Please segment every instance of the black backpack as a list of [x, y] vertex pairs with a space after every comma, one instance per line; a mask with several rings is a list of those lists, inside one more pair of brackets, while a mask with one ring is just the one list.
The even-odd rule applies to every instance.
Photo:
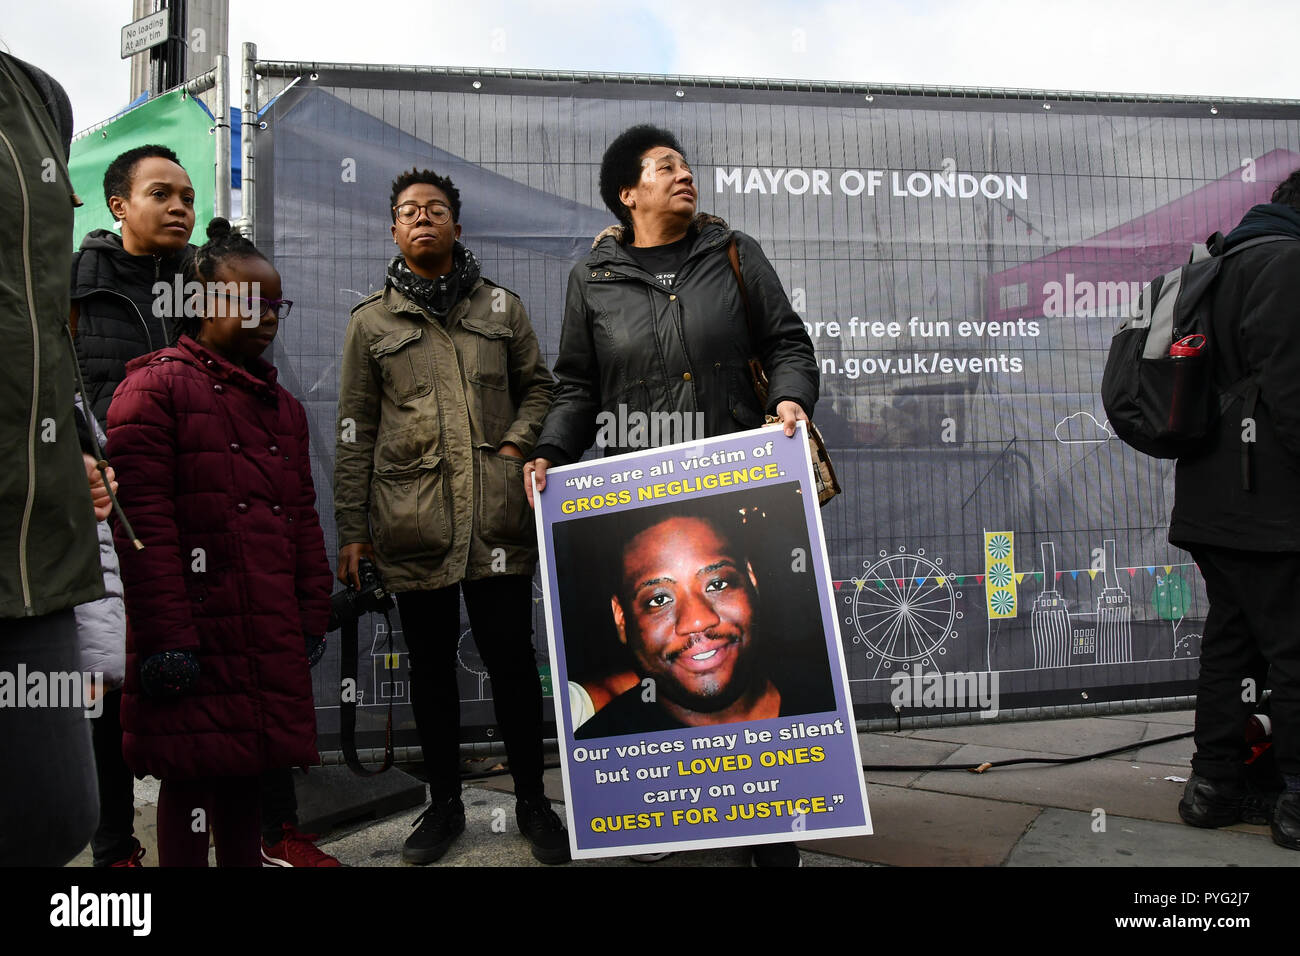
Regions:
[[[1155, 278], [1144, 289], [1130, 316], [1123, 321], [1113, 337], [1103, 374], [1100, 394], [1112, 431], [1127, 444], [1148, 456], [1173, 459], [1194, 453], [1203, 446], [1223, 410], [1238, 397], [1246, 398], [1246, 416], [1252, 415], [1259, 388], [1252, 377], [1244, 378], [1220, 394], [1214, 383], [1210, 314], [1211, 290], [1225, 258], [1257, 245], [1293, 238], [1276, 234], [1247, 240], [1224, 252], [1222, 234], [1216, 233], [1204, 244], [1195, 244], [1188, 264]], [[1249, 486], [1248, 460], [1243, 460], [1243, 481]]]

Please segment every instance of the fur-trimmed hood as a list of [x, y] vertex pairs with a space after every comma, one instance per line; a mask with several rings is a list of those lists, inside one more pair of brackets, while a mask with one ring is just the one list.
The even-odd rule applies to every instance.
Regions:
[[[727, 222], [720, 217], [705, 213], [698, 213], [693, 218], [688, 228], [688, 235], [696, 234], [707, 225], [712, 224], [720, 225], [724, 229], [729, 229]], [[611, 238], [621, 246], [625, 243], [626, 226], [619, 224], [615, 224], [608, 227], [598, 234], [593, 241], [592, 246], [593, 251], [604, 238]]]

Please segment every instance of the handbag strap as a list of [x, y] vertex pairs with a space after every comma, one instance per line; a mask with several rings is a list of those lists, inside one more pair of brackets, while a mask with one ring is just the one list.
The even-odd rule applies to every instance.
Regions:
[[728, 243], [728, 260], [736, 279], [743, 305], [751, 350], [751, 356], [748, 361], [751, 383], [760, 408], [766, 410], [770, 399], [769, 382], [762, 361], [757, 352], [752, 313], [746, 287], [741, 272], [736, 242], [734, 236]]
[[755, 340], [752, 315], [747, 289], [742, 276], [736, 241], [733, 236], [729, 241], [727, 249], [727, 254], [730, 265], [736, 279], [741, 298], [751, 345], [755, 345]]
[[[841, 490], [823, 438], [810, 419], [807, 423], [809, 439], [817, 452], [813, 454], [814, 472], [818, 493], [819, 505], [823, 506]], [[745, 313], [751, 347], [756, 345], [752, 316], [747, 290], [741, 272], [736, 242], [733, 236], [728, 245], [727, 256], [738, 285]], [[769, 398], [767, 377], [760, 358], [756, 354], [749, 360], [752, 383], [760, 403], [766, 409]], [[823, 488], [830, 490], [823, 498]], [[768, 416], [769, 421], [778, 421], [772, 416]]]

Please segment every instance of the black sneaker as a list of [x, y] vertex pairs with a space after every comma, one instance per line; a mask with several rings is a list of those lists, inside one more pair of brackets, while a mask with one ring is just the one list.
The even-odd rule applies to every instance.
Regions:
[[411, 824], [418, 829], [405, 841], [401, 856], [403, 862], [420, 865], [435, 862], [443, 856], [454, 841], [465, 829], [464, 807], [459, 797], [454, 797], [444, 801], [433, 801]]
[[1300, 792], [1283, 792], [1279, 796], [1272, 815], [1271, 830], [1273, 841], [1281, 847], [1300, 851]]
[[802, 867], [802, 860], [797, 845], [791, 841], [781, 843], [755, 845], [751, 847], [752, 854], [751, 863], [752, 867], [774, 867], [793, 868]]
[[1219, 828], [1240, 822], [1245, 789], [1239, 782], [1211, 780], [1193, 773], [1187, 783], [1184, 794], [1178, 806], [1179, 815], [1184, 822], [1192, 826], [1203, 828]]
[[1268, 826], [1271, 822], [1275, 806], [1281, 793], [1278, 789], [1263, 789], [1247, 781], [1245, 794], [1242, 801], [1240, 816], [1240, 822], [1255, 825]]
[[570, 861], [569, 841], [566, 829], [546, 797], [542, 796], [516, 799], [516, 817], [520, 832], [530, 841], [532, 854], [536, 860], [545, 864], [562, 864]]

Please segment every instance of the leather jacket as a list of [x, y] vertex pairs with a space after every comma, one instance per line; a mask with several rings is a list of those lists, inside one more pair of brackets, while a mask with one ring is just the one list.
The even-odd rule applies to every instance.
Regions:
[[[602, 422], [625, 421], [634, 413], [677, 413], [703, 425], [704, 434], [689, 438], [712, 437], [759, 426], [781, 400], [796, 400], [811, 417], [818, 396], [819, 372], [811, 340], [757, 241], [713, 216], [700, 214], [691, 222], [689, 250], [670, 288], [662, 284], [640, 266], [621, 243], [623, 227], [614, 225], [597, 236], [591, 253], [570, 272], [558, 357], [556, 398], [542, 428], [537, 454], [559, 464], [575, 462], [597, 438]], [[759, 407], [748, 372], [748, 360], [757, 353], [771, 381], [768, 408]], [[726, 248], [734, 237], [752, 313], [753, 338]], [[604, 442], [607, 454], [625, 451], [636, 443]], [[653, 432], [644, 448], [667, 443], [673, 438], [654, 440]]]

